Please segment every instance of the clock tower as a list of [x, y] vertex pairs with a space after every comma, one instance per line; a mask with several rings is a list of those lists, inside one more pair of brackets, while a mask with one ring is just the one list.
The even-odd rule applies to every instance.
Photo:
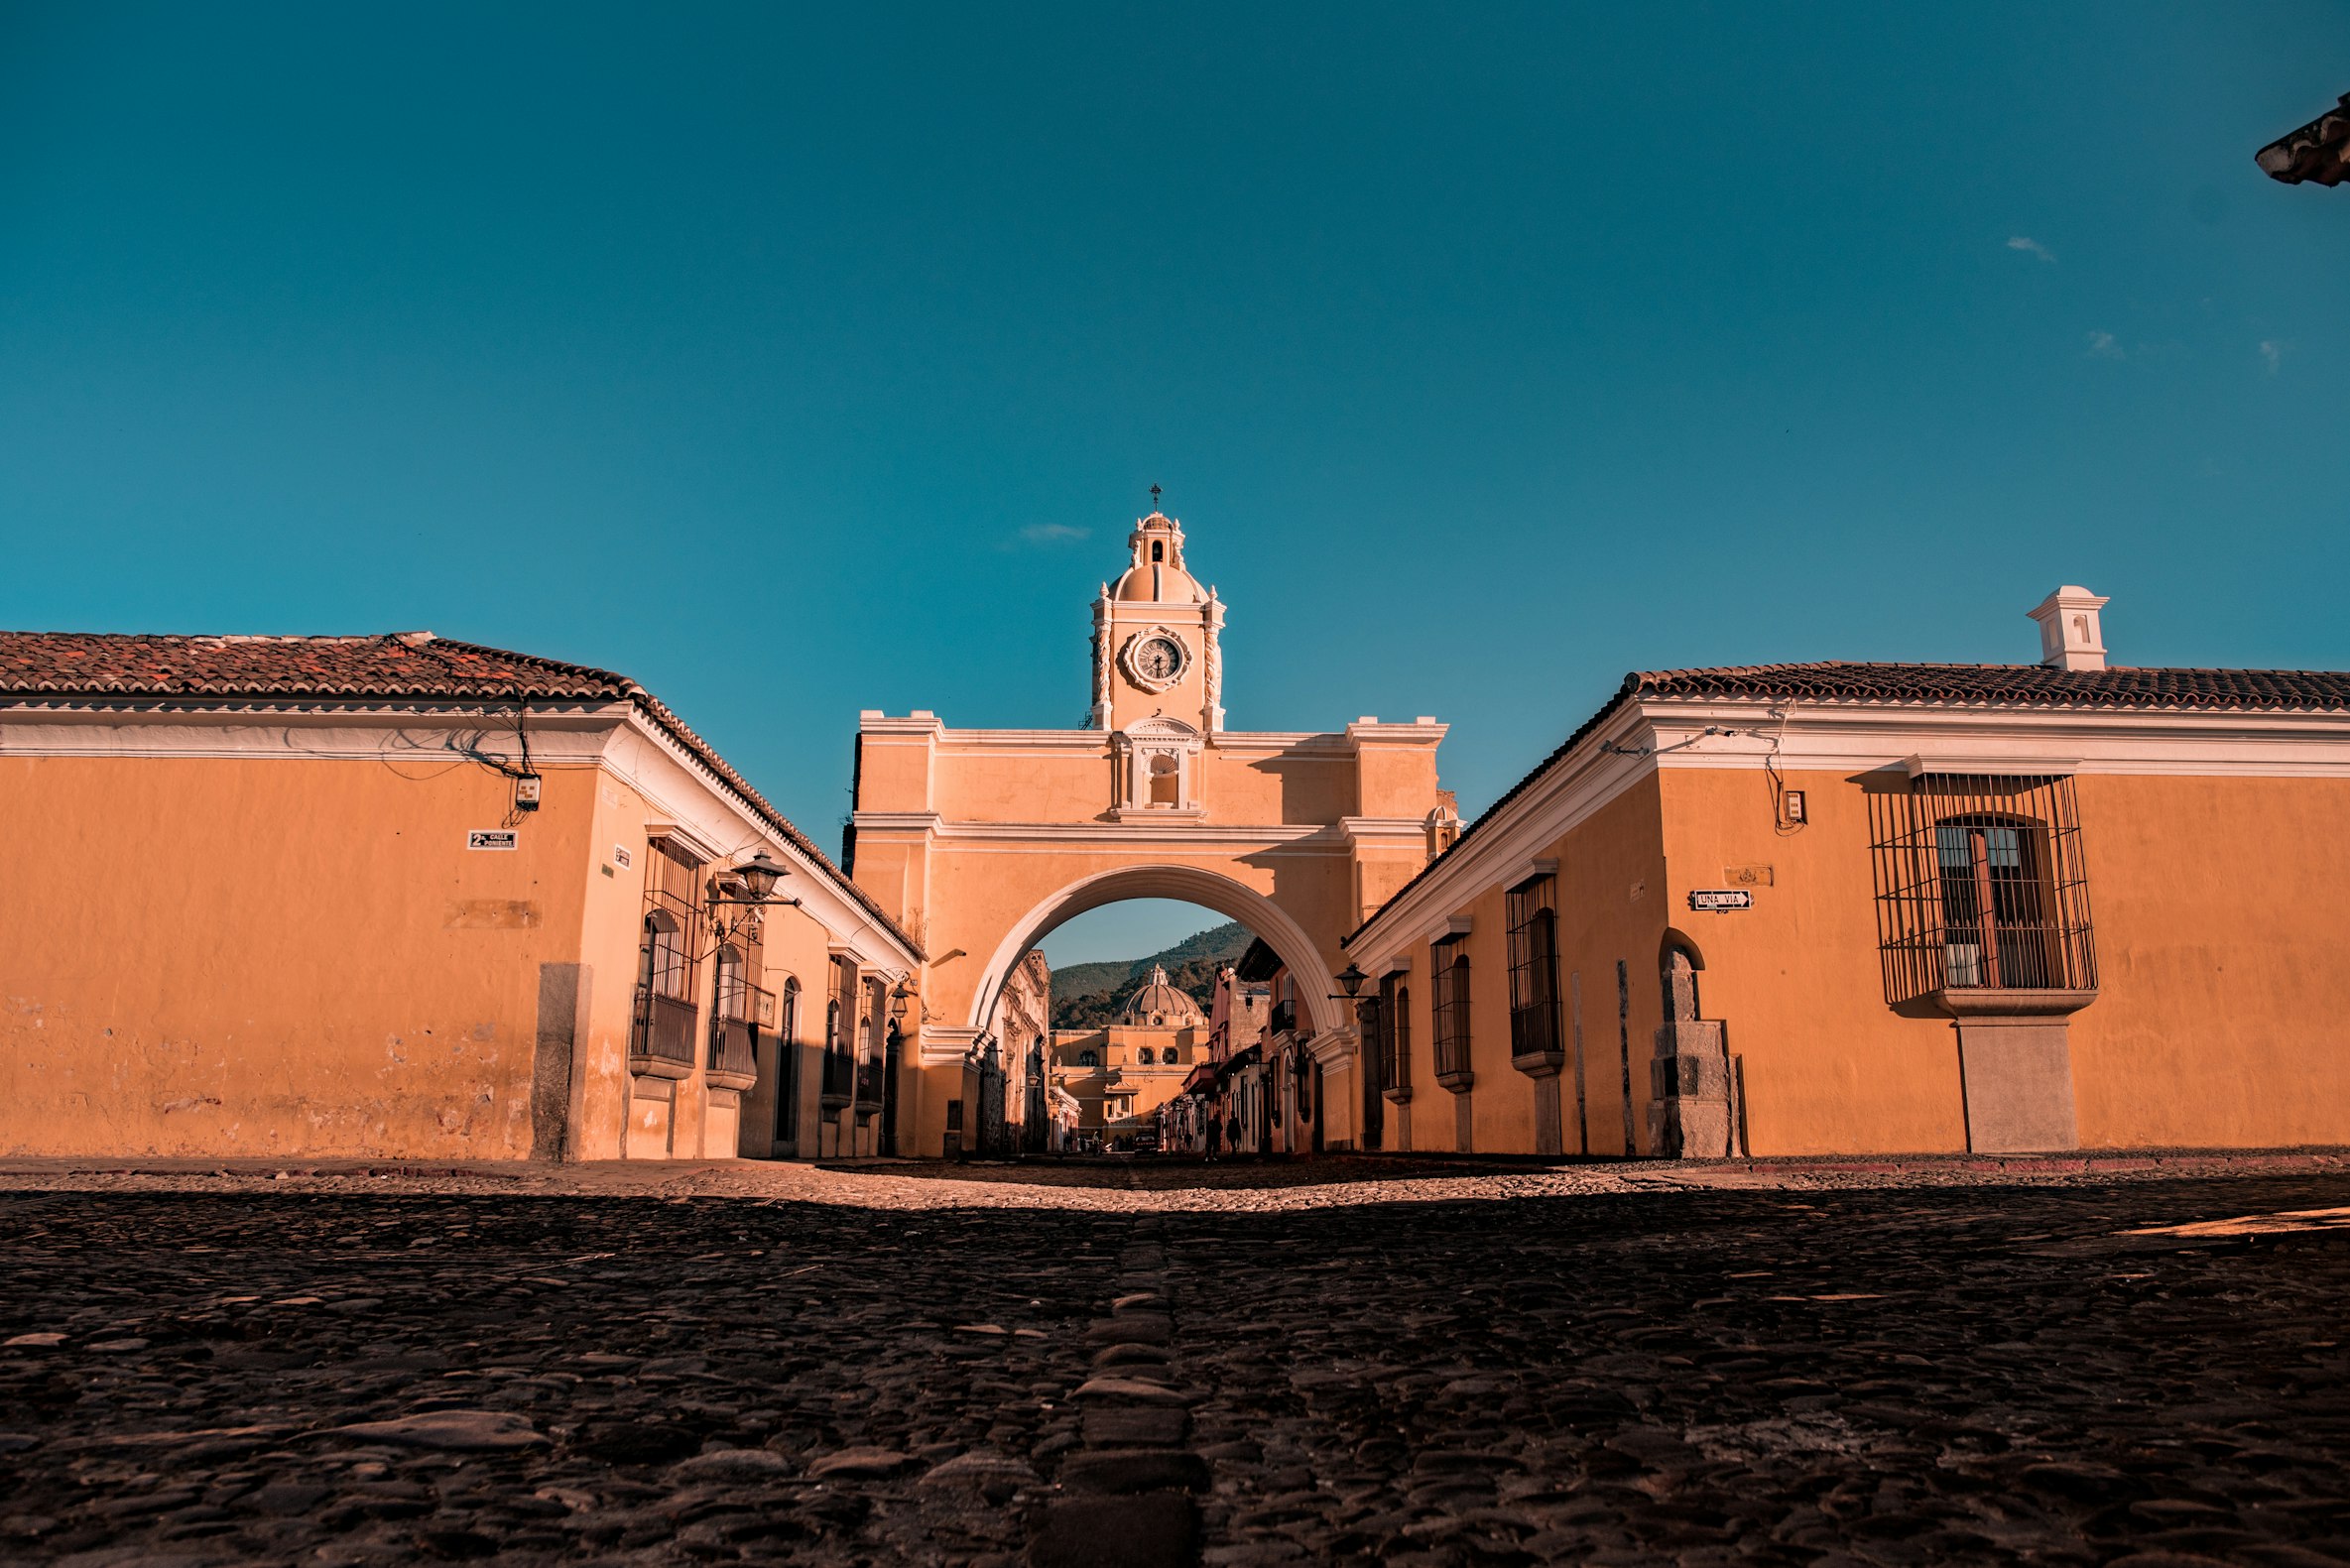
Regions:
[[1178, 727], [1203, 740], [1224, 730], [1219, 640], [1225, 610], [1213, 587], [1203, 588], [1185, 569], [1182, 532], [1177, 521], [1156, 512], [1138, 521], [1129, 537], [1130, 564], [1114, 583], [1103, 584], [1094, 610], [1094, 673], [1090, 728], [1123, 733], [1145, 728], [1171, 735]]
[[[1435, 753], [1445, 727], [1428, 718], [1403, 724], [1368, 718], [1313, 732], [1227, 729], [1219, 646], [1226, 606], [1192, 570], [1181, 526], [1156, 507], [1152, 511], [1134, 522], [1118, 573], [1093, 597], [1091, 699], [1080, 726], [1064, 729], [951, 728], [935, 711], [860, 715], [849, 866], [858, 887], [936, 954], [910, 982], [921, 1004], [900, 1009], [908, 1055], [897, 1069], [900, 1150], [955, 1150], [991, 1131], [965, 1084], [973, 1062], [1029, 1063], [1043, 1025], [1017, 1009], [1019, 969], [1045, 933], [1088, 910], [1131, 899], [1190, 901], [1242, 922], [1278, 956], [1296, 982], [1295, 1049], [1310, 1055], [1312, 1133], [1328, 1146], [1378, 1146], [1386, 1084], [1339, 993], [1345, 936], [1428, 863], [1439, 806]], [[1027, 1138], [1045, 1137], [1032, 1112]], [[1007, 1114], [1030, 1100], [1007, 1094]]]

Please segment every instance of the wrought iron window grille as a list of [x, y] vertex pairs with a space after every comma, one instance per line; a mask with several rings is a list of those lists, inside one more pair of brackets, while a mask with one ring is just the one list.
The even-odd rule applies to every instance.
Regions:
[[1507, 896], [1511, 1042], [1513, 1058], [1553, 1057], [1562, 1051], [1556, 930], [1556, 899], [1554, 878], [1546, 872], [1510, 890]]
[[2073, 780], [2069, 776], [1922, 775], [1903, 789], [1871, 795], [1873, 870], [1885, 995], [1892, 1005], [1991, 991], [2093, 992], [2098, 984], [2086, 866]]
[[1455, 935], [1431, 944], [1435, 1071], [1447, 1088], [1466, 1088], [1472, 1069], [1470, 1002], [1470, 964], [1464, 937]]

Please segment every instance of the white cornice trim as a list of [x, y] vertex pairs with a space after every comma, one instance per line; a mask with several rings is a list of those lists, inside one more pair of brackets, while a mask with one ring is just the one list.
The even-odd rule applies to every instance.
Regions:
[[1351, 1025], [1325, 1030], [1311, 1037], [1305, 1044], [1305, 1049], [1327, 1073], [1332, 1067], [1351, 1066], [1352, 1053], [1357, 1041], [1358, 1029]]
[[1337, 822], [1340, 833], [1351, 842], [1374, 842], [1399, 841], [1416, 848], [1425, 844], [1426, 823], [1421, 818], [1343, 817]]
[[932, 1025], [924, 1025], [919, 1033], [918, 1060], [923, 1067], [953, 1065], [963, 1062], [969, 1048], [982, 1032], [976, 1028], [948, 1027]]
[[1511, 867], [1536, 855], [1657, 768], [1657, 758], [1646, 753], [1648, 722], [1636, 708], [1627, 708], [1523, 786], [1524, 792], [1497, 817], [1436, 861], [1431, 869], [1377, 912], [1348, 945], [1348, 952], [1371, 973], [1399, 952], [1433, 939], [1453, 910]]
[[[237, 702], [204, 709], [180, 709], [158, 704], [99, 708], [0, 707], [0, 755], [31, 757], [158, 757], [219, 759], [377, 760], [457, 761], [464, 755], [452, 742], [469, 736], [494, 755], [519, 761], [512, 708], [473, 703], [428, 702], [381, 705]], [[600, 753], [601, 739], [635, 709], [628, 701], [594, 701], [552, 712], [530, 710], [528, 730], [534, 762], [591, 763]]]
[[1538, 877], [1555, 875], [1560, 864], [1555, 858], [1542, 857], [1531, 857], [1521, 863], [1504, 877], [1501, 884], [1506, 889], [1517, 888]]
[[[1981, 775], [2005, 776], [2023, 772], [2014, 750], [1990, 753], [1966, 753], [1936, 752], [1904, 758], [1898, 766], [1913, 780], [1931, 774]], [[2027, 770], [2033, 773], [2071, 774], [2078, 772], [2080, 760], [2076, 757], [2058, 757], [2051, 754], [2032, 756]]]
[[932, 713], [921, 712], [905, 717], [893, 717], [876, 710], [860, 711], [858, 730], [860, 735], [887, 736], [913, 740], [942, 736], [946, 726]]
[[1368, 921], [1348, 947], [1367, 970], [1424, 930], [1436, 916], [1496, 883], [1509, 868], [1546, 849], [1642, 779], [1661, 769], [1761, 769], [1773, 761], [1783, 773], [1860, 773], [1903, 768], [1911, 757], [1961, 758], [1975, 771], [2013, 772], [2063, 768], [2080, 775], [2350, 779], [2350, 714], [2238, 711], [1899, 707], [1863, 704], [1826, 705], [1727, 699], [1659, 699], [1628, 704], [1572, 751], [1525, 784], [1521, 794]]
[[728, 852], [685, 823], [655, 817], [646, 819], [643, 828], [649, 840], [662, 839], [674, 840], [703, 863], [704, 869], [713, 873], [727, 869], [724, 863], [730, 859]]
[[[151, 699], [117, 706], [64, 709], [22, 705], [0, 708], [0, 756], [376, 761], [397, 768], [435, 769], [471, 764], [466, 746], [509, 763], [520, 761], [511, 706], [446, 700], [366, 704], [332, 700], [220, 701], [197, 709]], [[629, 701], [584, 700], [547, 710], [534, 698], [527, 717], [532, 761], [541, 770], [595, 767], [634, 789], [648, 804], [648, 822], [677, 830], [716, 867], [764, 848], [796, 873], [786, 892], [828, 930], [849, 932], [865, 963], [906, 966], [917, 961], [826, 869], [766, 822], [692, 753]]]
[[697, 758], [632, 707], [624, 723], [614, 728], [606, 742], [601, 764], [645, 799], [656, 817], [691, 826], [707, 843], [736, 845], [719, 853], [719, 860], [735, 860], [763, 847], [793, 869], [795, 877], [782, 891], [799, 902], [802, 911], [817, 921], [864, 966], [879, 969], [911, 969], [922, 960], [872, 915], [832, 873], [776, 830], [731, 791], [712, 782]]
[[[1913, 756], [1968, 768], [2068, 767], [2078, 773], [2271, 777], [2350, 777], [2350, 713], [2046, 708], [1940, 708], [1715, 701], [1652, 701], [1642, 707], [1655, 728], [1661, 768], [1760, 769], [1771, 756], [1784, 772], [1899, 769]], [[1734, 733], [1705, 736], [1708, 726]]]
[[1346, 725], [1344, 734], [1348, 741], [1358, 746], [1365, 742], [1405, 744], [1436, 745], [1448, 734], [1449, 725], [1444, 723], [1359, 721]]
[[852, 814], [852, 823], [860, 835], [869, 832], [905, 832], [928, 834], [937, 831], [944, 818], [936, 811], [860, 811]]
[[1422, 932], [1417, 946], [1428, 947], [1453, 937], [1465, 936], [1472, 933], [1472, 916], [1455, 913], [1443, 917], [1431, 923]]
[[1137, 813], [1122, 820], [1073, 823], [977, 822], [945, 819], [932, 812], [856, 812], [851, 819], [861, 836], [869, 829], [881, 834], [918, 834], [956, 847], [979, 848], [994, 844], [1024, 845], [1041, 842], [1056, 845], [1130, 849], [1139, 844], [1173, 844], [1203, 848], [1231, 845], [1255, 848], [1294, 847], [1324, 840], [1333, 849], [1344, 848], [1344, 830], [1335, 824], [1223, 824], [1171, 817], [1163, 811], [1147, 818]]
[[[977, 730], [932, 728], [934, 720], [892, 720], [875, 716], [861, 719], [859, 733], [907, 740], [929, 737], [948, 750], [964, 749], [999, 753], [1024, 749], [1050, 754], [1074, 753], [1093, 755], [1105, 753], [1112, 730], [1104, 728], [1064, 730]], [[1302, 750], [1350, 754], [1352, 747], [1346, 734], [1331, 732], [1247, 732], [1216, 730], [1208, 734], [1208, 750], [1238, 753], [1283, 753]]]

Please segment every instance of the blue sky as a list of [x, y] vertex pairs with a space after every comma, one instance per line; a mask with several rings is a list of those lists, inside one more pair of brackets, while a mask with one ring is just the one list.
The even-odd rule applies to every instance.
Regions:
[[2350, 89], [2350, 8], [2293, 6], [841, 8], [110, 6], [0, 4], [0, 622], [31, 628], [326, 632], [417, 628], [622, 668], [668, 697], [822, 842], [837, 841], [856, 710], [928, 708], [967, 726], [1073, 724], [1086, 702], [1086, 605], [1156, 480], [1231, 608], [1227, 701], [1236, 727], [1320, 728], [1366, 713], [1450, 719], [1444, 774], [1473, 813], [1591, 710], [1629, 667], [1823, 658], [2030, 659], [2029, 606], [2059, 580], [2103, 591], [2118, 662], [2341, 667], [2350, 487], [2331, 416], [2350, 356], [2350, 192], [2270, 183], [2251, 154]]

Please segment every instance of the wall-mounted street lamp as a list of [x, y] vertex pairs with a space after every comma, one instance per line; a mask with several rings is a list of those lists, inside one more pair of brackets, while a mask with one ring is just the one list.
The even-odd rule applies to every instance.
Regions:
[[[760, 849], [749, 860], [732, 868], [723, 877], [712, 880], [707, 895], [707, 904], [718, 942], [722, 944], [756, 919], [758, 909], [780, 906], [800, 907], [800, 901], [779, 895], [776, 889], [780, 880], [790, 874], [790, 869]], [[731, 918], [720, 911], [727, 909], [742, 910]], [[740, 896], [731, 891], [730, 882], [740, 886]]]
[[[1302, 1120], [1311, 1120], [1314, 1114], [1308, 1089], [1307, 1064], [1310, 1057], [1302, 1038], [1293, 1038], [1288, 1053], [1288, 1064], [1294, 1086], [1299, 1116]], [[1336, 977], [1343, 994], [1329, 994], [1326, 999], [1356, 1002], [1368, 978], [1352, 960]]]
[[909, 1014], [913, 994], [903, 977], [891, 993], [891, 1005], [890, 1012], [892, 1020], [902, 1025]]

